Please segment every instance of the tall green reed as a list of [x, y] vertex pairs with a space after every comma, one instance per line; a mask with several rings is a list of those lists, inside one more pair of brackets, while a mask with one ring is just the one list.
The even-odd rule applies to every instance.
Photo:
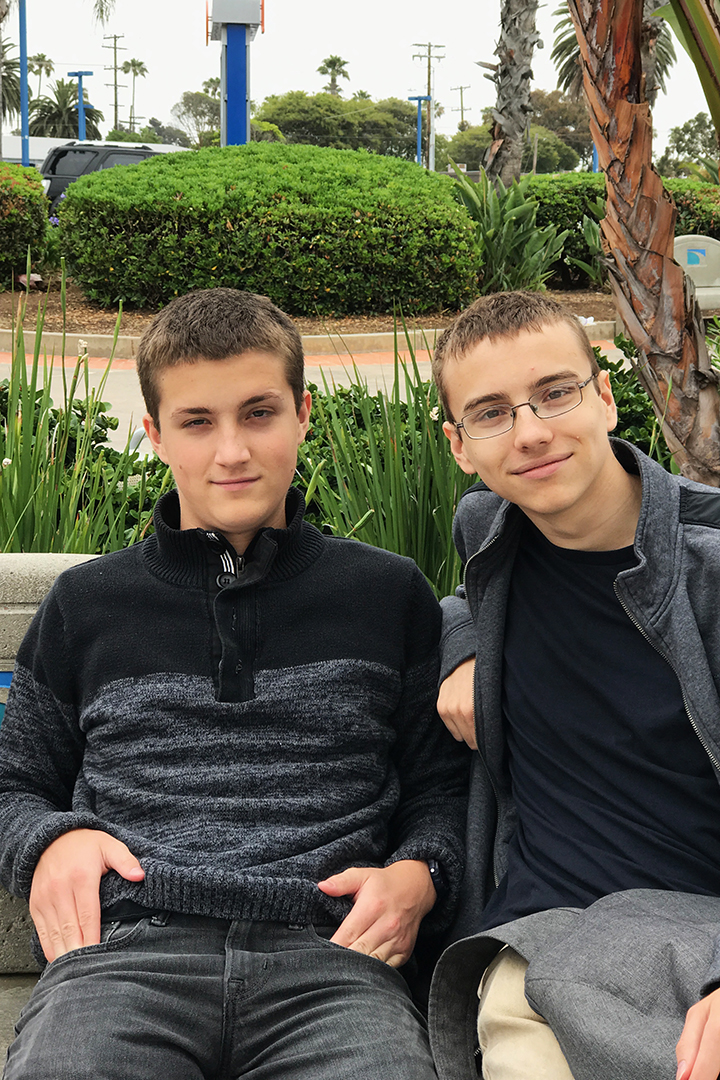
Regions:
[[329, 385], [323, 374], [323, 390], [315, 395], [311, 437], [300, 449], [300, 480], [305, 489], [310, 519], [335, 535], [352, 537], [414, 559], [439, 597], [452, 592], [460, 578], [460, 562], [452, 542], [452, 520], [460, 495], [476, 479], [460, 472], [445, 436], [435, 387], [421, 378], [411, 336], [403, 322], [408, 361], [402, 360], [396, 331], [393, 388], [388, 392], [371, 393], [356, 367], [349, 390]]
[[[120, 314], [116, 325], [111, 356], [96, 388], [91, 387], [87, 351], [82, 352], [68, 371], [65, 365], [65, 330], [62, 336], [61, 356], [47, 355], [43, 348], [44, 308], [38, 311], [34, 348], [30, 360], [26, 355], [24, 324], [27, 294], [20, 299], [18, 316], [13, 325], [10, 378], [2, 383], [3, 398], [0, 421], [0, 551], [13, 552], [103, 553], [126, 546], [140, 538], [151, 523], [152, 507], [145, 508], [148, 479], [146, 462], [127, 445], [121, 453], [97, 445], [98, 421], [106, 406], [102, 399], [119, 333]], [[51, 394], [51, 377], [58, 365], [61, 373], [62, 403], [55, 409]], [[61, 292], [63, 320], [65, 324], [65, 278], [63, 273]]]

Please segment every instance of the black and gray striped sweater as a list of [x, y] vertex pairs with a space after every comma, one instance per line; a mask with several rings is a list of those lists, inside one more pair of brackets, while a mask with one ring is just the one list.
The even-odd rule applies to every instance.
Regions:
[[0, 737], [0, 877], [13, 894], [28, 896], [36, 862], [49, 843], [73, 827], [104, 829], [127, 844], [146, 870], [143, 883], [129, 883], [111, 871], [101, 882], [103, 907], [124, 899], [155, 908], [220, 917], [297, 921], [343, 919], [348, 903], [322, 895], [315, 883], [352, 865], [380, 865], [404, 858], [437, 858], [451, 883], [450, 902], [430, 916], [437, 929], [448, 918], [461, 874], [466, 777], [465, 758], [434, 713], [440, 613], [431, 591], [413, 561], [352, 541], [324, 537], [302, 519], [302, 497], [290, 489], [285, 530], [261, 529], [242, 561], [217, 534], [179, 529], [179, 505], [175, 492], [162, 497], [155, 512], [156, 534], [137, 546], [70, 569], [58, 577], [21, 646]]

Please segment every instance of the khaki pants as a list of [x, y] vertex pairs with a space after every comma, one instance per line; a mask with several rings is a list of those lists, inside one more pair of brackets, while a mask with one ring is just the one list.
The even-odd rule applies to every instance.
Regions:
[[524, 982], [528, 963], [509, 946], [505, 946], [487, 968], [479, 988], [478, 1036], [482, 1054], [483, 1080], [574, 1080], [558, 1043], [546, 1021], [530, 1007], [525, 997]]

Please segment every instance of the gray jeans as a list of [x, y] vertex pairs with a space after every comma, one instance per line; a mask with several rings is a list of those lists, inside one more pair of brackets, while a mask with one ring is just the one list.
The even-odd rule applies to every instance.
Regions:
[[279, 1080], [436, 1080], [423, 1019], [413, 1005], [401, 974], [381, 962], [329, 942], [330, 929], [175, 915], [103, 924], [103, 942], [65, 954], [46, 968], [20, 1018], [9, 1053], [3, 1080], [190, 1080]]

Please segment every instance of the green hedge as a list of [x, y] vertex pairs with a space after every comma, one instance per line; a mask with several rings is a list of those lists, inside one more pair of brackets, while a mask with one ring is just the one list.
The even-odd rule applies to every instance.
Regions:
[[539, 227], [555, 225], [559, 232], [568, 228], [569, 234], [565, 241], [563, 256], [555, 265], [554, 284], [561, 283], [566, 288], [576, 285], [587, 285], [587, 279], [583, 272], [566, 261], [569, 256], [590, 263], [591, 257], [584, 238], [582, 224], [584, 215], [592, 216], [590, 206], [598, 198], [605, 200], [605, 183], [603, 175], [584, 172], [547, 176], [535, 176], [530, 182], [528, 194], [535, 197], [538, 202], [537, 223]]
[[[565, 262], [568, 256], [590, 262], [590, 255], [582, 232], [582, 219], [595, 199], [605, 199], [605, 181], [602, 173], [575, 173], [547, 177], [539, 176], [530, 180], [529, 191], [538, 201], [537, 226], [553, 224], [560, 230], [569, 229], [570, 233], [565, 242], [563, 258], [555, 267], [555, 283], [561, 281], [564, 287], [587, 283], [582, 272]], [[675, 235], [702, 234], [720, 239], [720, 188], [701, 181], [682, 178], [664, 178], [665, 189], [672, 195], [678, 210]]]
[[0, 287], [11, 284], [12, 275], [25, 273], [28, 247], [31, 248], [33, 258], [36, 262], [42, 259], [47, 241], [48, 217], [48, 203], [43, 191], [41, 175], [34, 169], [0, 162]]
[[155, 306], [196, 287], [231, 286], [263, 293], [289, 313], [338, 314], [391, 311], [398, 302], [408, 311], [421, 312], [465, 306], [475, 296], [472, 227], [465, 209], [453, 199], [451, 178], [430, 174], [411, 163], [358, 151], [340, 151], [301, 145], [257, 143], [241, 147], [216, 148], [154, 157], [138, 165], [94, 173], [70, 185], [60, 215], [61, 242], [70, 272], [87, 297], [109, 306], [120, 298], [132, 305]]

